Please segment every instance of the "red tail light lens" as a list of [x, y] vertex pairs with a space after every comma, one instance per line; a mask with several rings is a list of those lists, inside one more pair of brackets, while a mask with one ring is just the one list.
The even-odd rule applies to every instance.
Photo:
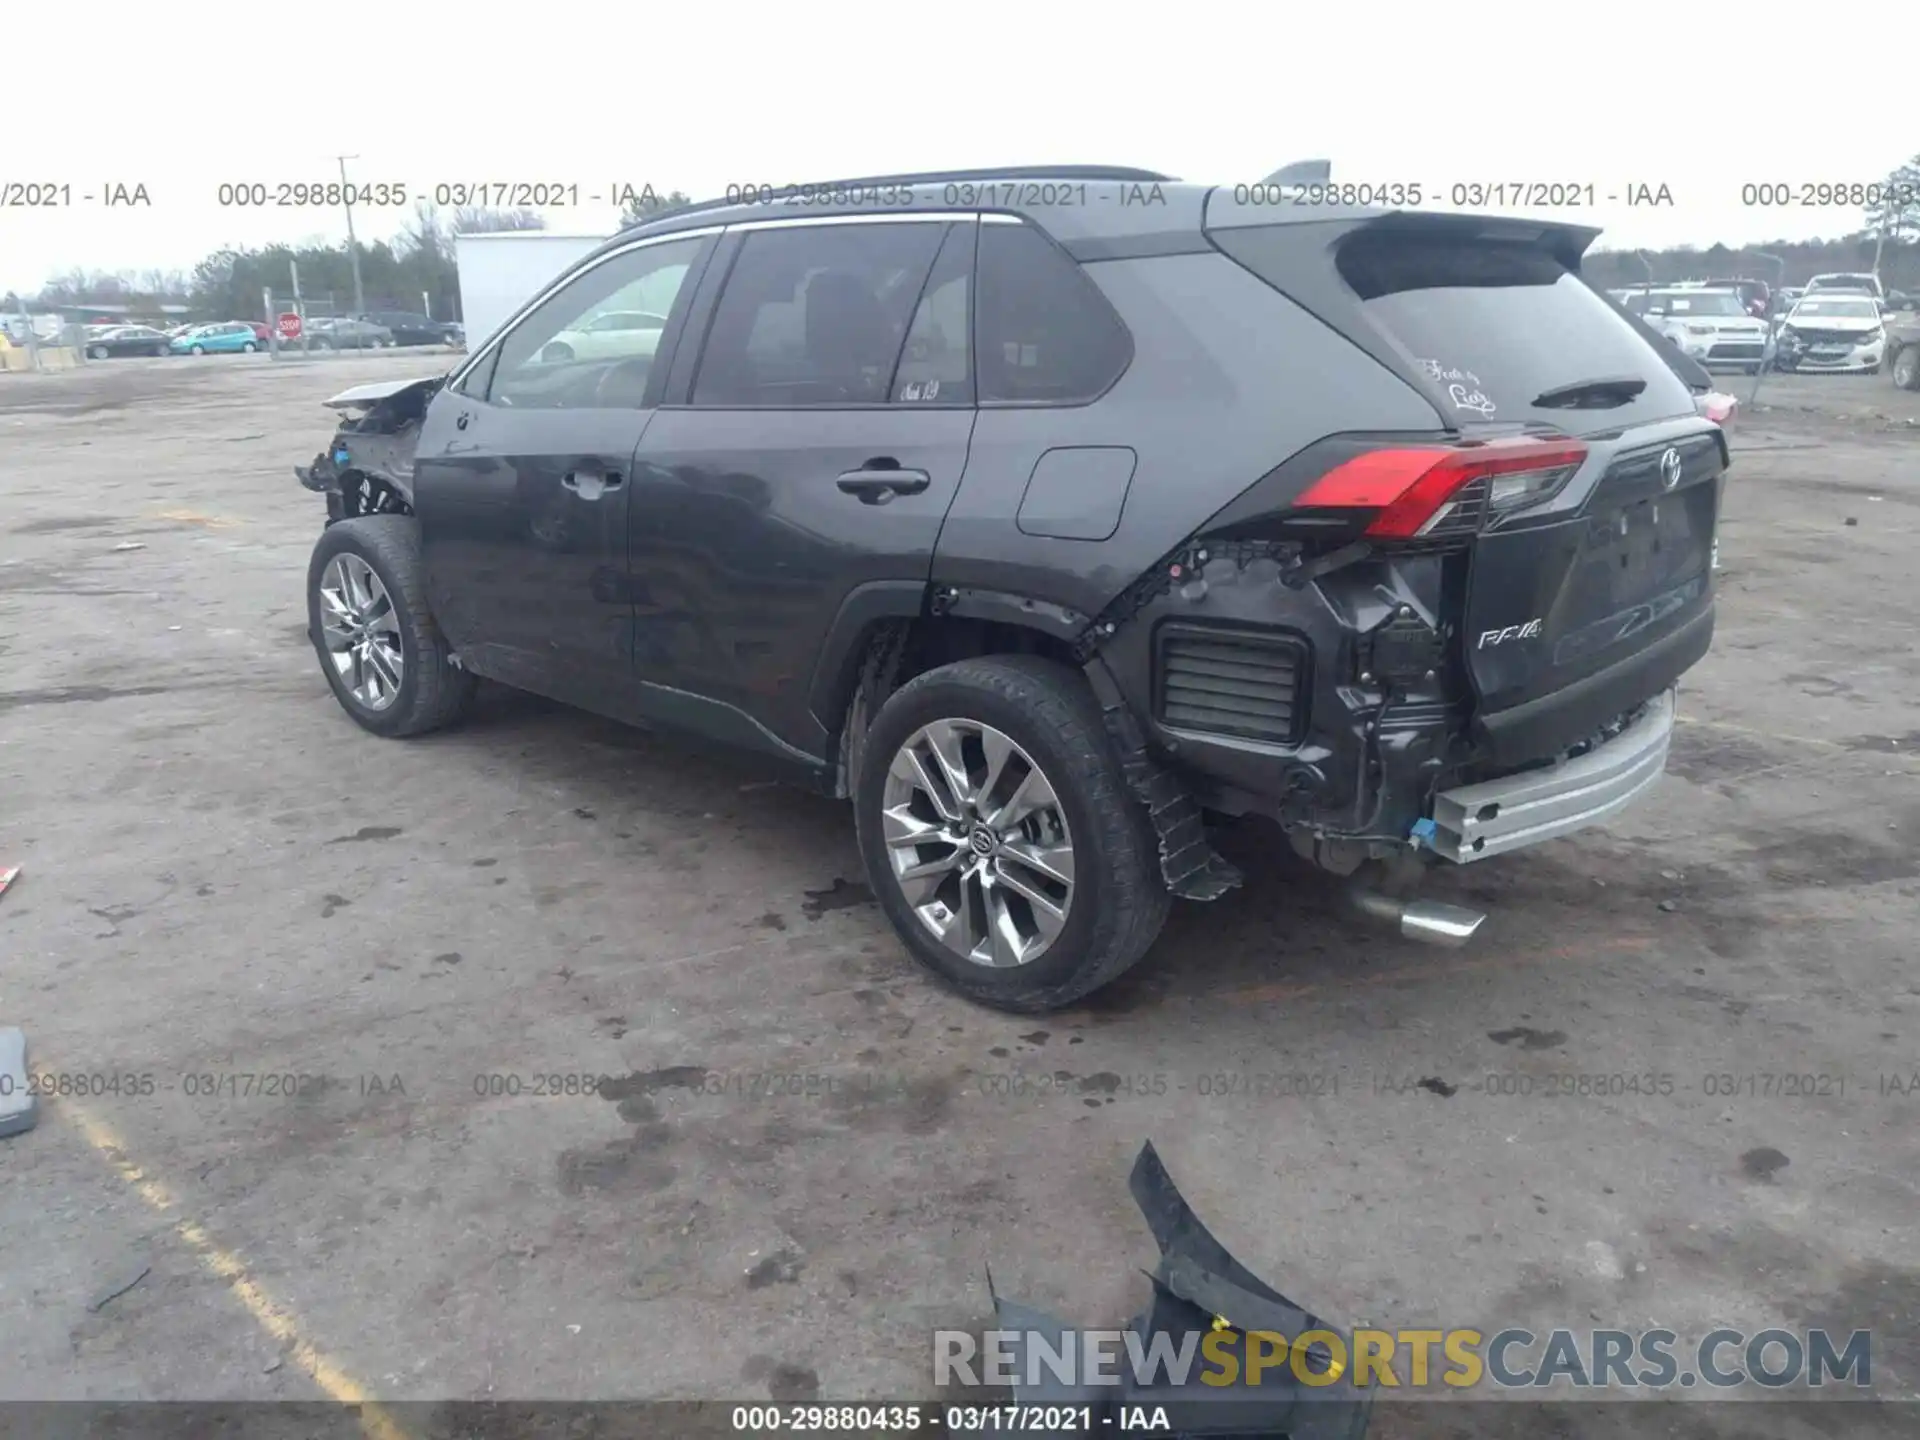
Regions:
[[1456, 530], [1456, 512], [1470, 485], [1476, 507], [1497, 512], [1540, 500], [1556, 492], [1586, 459], [1587, 447], [1576, 442], [1521, 440], [1457, 447], [1422, 447], [1371, 451], [1347, 461], [1320, 478], [1295, 501], [1295, 507], [1375, 511], [1364, 532], [1375, 539], [1409, 539]]

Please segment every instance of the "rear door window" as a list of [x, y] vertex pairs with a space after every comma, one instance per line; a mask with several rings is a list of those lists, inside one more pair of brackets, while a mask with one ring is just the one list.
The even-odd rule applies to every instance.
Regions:
[[884, 403], [922, 292], [947, 229], [941, 221], [921, 223], [805, 225], [748, 232], [720, 295], [694, 381], [690, 404], [702, 407], [796, 408]]
[[950, 405], [972, 404], [973, 390], [970, 330], [971, 295], [977, 225], [969, 223], [952, 227], [933, 268], [919, 302], [894, 379], [891, 393], [896, 403]]
[[[1586, 418], [1611, 427], [1694, 413], [1691, 393], [1652, 347], [1573, 271], [1539, 245], [1480, 237], [1371, 234], [1363, 230], [1347, 239], [1338, 253], [1338, 270], [1361, 302], [1365, 317], [1421, 372], [1449, 419], [1458, 424], [1540, 422], [1574, 430], [1578, 411], [1592, 404]], [[1594, 380], [1644, 380], [1640, 393], [1618, 404], [1618, 391], [1574, 405], [1536, 405], [1549, 392]]]

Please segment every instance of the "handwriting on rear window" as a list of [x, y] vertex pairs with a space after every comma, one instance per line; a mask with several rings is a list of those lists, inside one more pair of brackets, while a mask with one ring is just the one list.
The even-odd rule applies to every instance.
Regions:
[[1429, 378], [1445, 388], [1450, 401], [1456, 409], [1476, 412], [1484, 416], [1493, 414], [1497, 408], [1495, 403], [1485, 392], [1479, 377], [1469, 370], [1456, 366], [1450, 366], [1434, 359], [1417, 358], [1415, 362]]

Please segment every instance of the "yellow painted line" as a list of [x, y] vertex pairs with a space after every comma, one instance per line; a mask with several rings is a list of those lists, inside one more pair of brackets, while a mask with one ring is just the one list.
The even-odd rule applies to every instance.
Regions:
[[157, 512], [156, 518], [187, 524], [192, 524], [214, 529], [233, 528], [242, 522], [186, 509], [173, 509]]
[[217, 1276], [254, 1319], [330, 1400], [357, 1409], [362, 1432], [371, 1440], [411, 1440], [410, 1436], [377, 1403], [371, 1402], [362, 1386], [303, 1336], [293, 1314], [258, 1285], [239, 1256], [219, 1245], [198, 1223], [181, 1213], [178, 1202], [163, 1183], [133, 1162], [125, 1145], [107, 1123], [68, 1097], [57, 1100], [55, 1111], [71, 1117], [85, 1139], [150, 1208], [170, 1219], [173, 1230], [210, 1272]]

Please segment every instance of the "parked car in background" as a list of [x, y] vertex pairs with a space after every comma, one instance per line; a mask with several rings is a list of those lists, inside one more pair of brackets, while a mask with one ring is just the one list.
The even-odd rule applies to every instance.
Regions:
[[1836, 272], [1812, 276], [1807, 287], [1807, 293], [1822, 290], [1833, 290], [1863, 292], [1871, 295], [1878, 300], [1885, 299], [1885, 292], [1878, 277], [1872, 273], [1858, 272]]
[[424, 314], [416, 312], [382, 311], [363, 314], [355, 318], [388, 330], [396, 346], [444, 345], [450, 342], [450, 334], [458, 328], [449, 322], [438, 321]]
[[645, 311], [619, 310], [596, 315], [581, 321], [576, 327], [559, 331], [543, 348], [539, 357], [542, 362], [553, 363], [621, 358], [640, 358], [654, 355], [666, 322], [663, 315]]
[[1775, 367], [1780, 370], [1837, 373], [1870, 373], [1878, 369], [1885, 357], [1886, 333], [1878, 299], [1864, 292], [1813, 290], [1803, 297], [1785, 319], [1776, 339]]
[[163, 332], [150, 326], [129, 325], [108, 328], [100, 333], [88, 335], [83, 350], [88, 357], [95, 360], [131, 356], [164, 356], [168, 353], [169, 337]]
[[250, 324], [246, 322], [221, 322], [195, 327], [169, 341], [169, 353], [197, 355], [220, 353], [253, 353], [262, 348]]
[[1767, 315], [1771, 298], [1771, 288], [1764, 282], [1752, 278], [1739, 277], [1682, 282], [1671, 288], [1725, 290], [1737, 294], [1748, 313], [1762, 318]]
[[1889, 318], [1885, 323], [1886, 351], [1883, 363], [1889, 371], [1895, 385], [1907, 391], [1920, 391], [1920, 315], [1907, 311], [1897, 319]]
[[308, 322], [312, 348], [335, 350], [389, 348], [395, 344], [395, 336], [386, 327], [363, 319], [343, 318], [324, 318]]
[[1708, 367], [1735, 366], [1754, 374], [1764, 365], [1768, 349], [1769, 327], [1766, 321], [1749, 314], [1736, 291], [1676, 286], [1632, 292], [1622, 304], [1629, 312], [1638, 315], [1692, 359]]

